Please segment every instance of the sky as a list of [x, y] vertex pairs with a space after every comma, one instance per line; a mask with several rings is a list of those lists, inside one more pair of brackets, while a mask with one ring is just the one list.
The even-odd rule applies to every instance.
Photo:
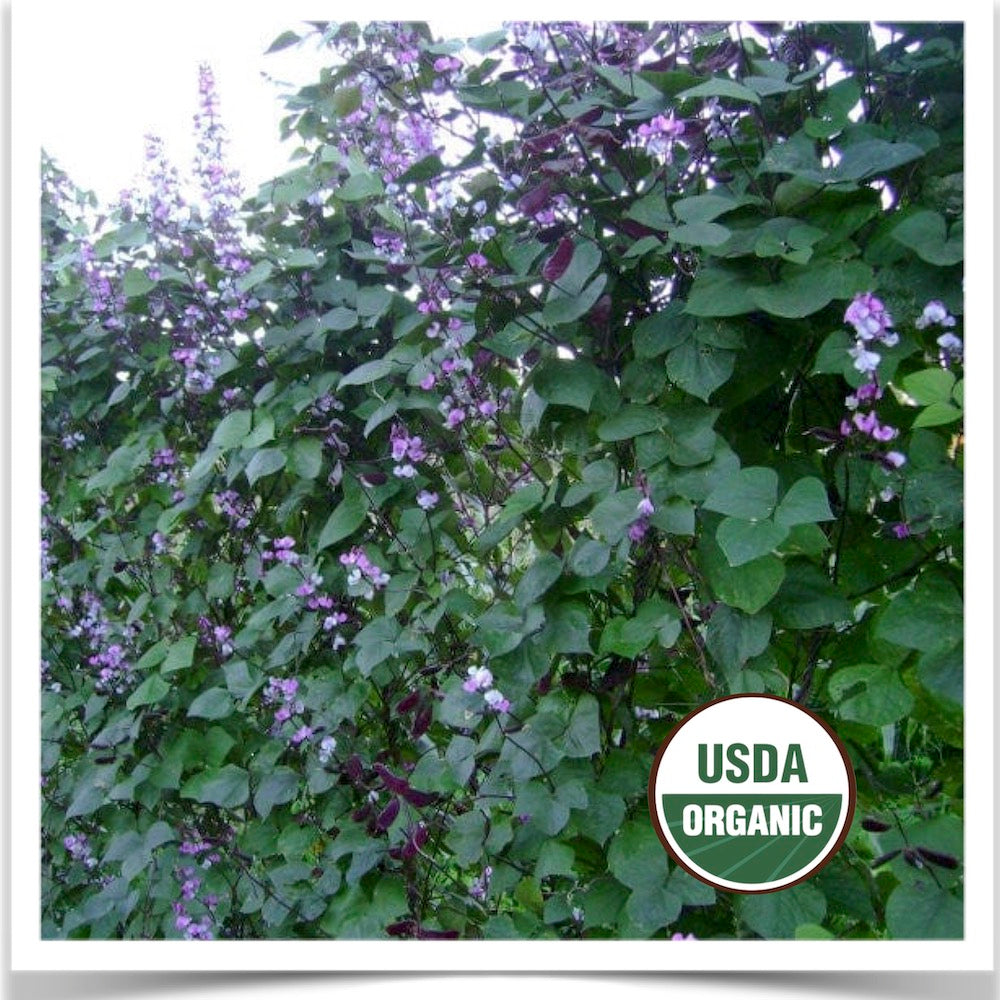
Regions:
[[[229, 161], [241, 171], [247, 193], [290, 167], [294, 141], [279, 143], [279, 124], [284, 112], [279, 96], [318, 79], [319, 69], [330, 61], [312, 41], [265, 56], [268, 46], [287, 29], [307, 33], [302, 17], [330, 16], [328, 12], [291, 3], [232, 4], [218, 0], [173, 0], [167, 6], [109, 0], [87, 4], [37, 0], [13, 26], [33, 32], [35, 52], [44, 56], [44, 66], [34, 66], [32, 103], [37, 110], [42, 145], [79, 186], [111, 202], [138, 177], [143, 162], [145, 133], [162, 137], [168, 157], [184, 172], [190, 166], [194, 152], [192, 119], [197, 109], [199, 63], [209, 62], [215, 76], [222, 119], [229, 133]], [[461, 12], [442, 18], [431, 4], [393, 11], [380, 2], [368, 10], [372, 17], [427, 20], [435, 33], [457, 38], [497, 27], [503, 16]]]
[[109, 201], [133, 181], [142, 167], [145, 133], [159, 134], [172, 161], [185, 172], [194, 154], [192, 122], [198, 103], [198, 68], [201, 61], [211, 64], [219, 93], [221, 113], [230, 137], [230, 161], [240, 169], [250, 193], [260, 183], [287, 169], [294, 144], [279, 144], [279, 123], [283, 113], [277, 81], [288, 81], [298, 87], [317, 78], [322, 61], [314, 43], [265, 56], [264, 52], [280, 33], [302, 26], [275, 4], [250, 17], [233, 16], [232, 6], [206, 1], [197, 21], [177, 16], [151, 20], [148, 5], [81, 4], [61, 10], [46, 27], [45, 72], [39, 75], [37, 98], [42, 144], [77, 184]]

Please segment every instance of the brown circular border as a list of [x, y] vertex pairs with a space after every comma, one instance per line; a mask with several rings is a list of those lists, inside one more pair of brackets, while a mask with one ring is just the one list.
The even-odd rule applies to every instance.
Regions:
[[[792, 700], [771, 694], [759, 693], [742, 693], [718, 698], [706, 703], [687, 715], [676, 725], [657, 750], [651, 769], [647, 789], [647, 803], [652, 824], [659, 840], [672, 859], [692, 876], [716, 889], [733, 893], [753, 895], [782, 891], [809, 879], [829, 863], [847, 838], [856, 808], [857, 789], [855, 773], [845, 746], [828, 722], [812, 711]], [[694, 716], [719, 703], [742, 698], [767, 698], [792, 706], [810, 717], [826, 731], [839, 751], [844, 762], [848, 778], [848, 809], [845, 822], [838, 840], [823, 858], [807, 873], [794, 881], [781, 886], [767, 889], [737, 889], [711, 881], [692, 869], [673, 849], [660, 827], [656, 808], [655, 793], [656, 776], [662, 757], [670, 743], [677, 734]]]

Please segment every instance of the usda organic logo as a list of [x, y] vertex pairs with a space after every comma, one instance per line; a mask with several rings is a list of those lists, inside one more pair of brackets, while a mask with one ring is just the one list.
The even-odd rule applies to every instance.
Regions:
[[650, 813], [659, 838], [673, 858], [692, 875], [715, 887], [735, 892], [756, 893], [775, 891], [803, 881], [829, 861], [845, 839], [854, 812], [856, 791], [854, 775], [845, 749], [828, 725], [816, 715], [793, 702], [771, 695], [737, 695], [713, 701], [687, 716], [658, 749], [648, 788]]

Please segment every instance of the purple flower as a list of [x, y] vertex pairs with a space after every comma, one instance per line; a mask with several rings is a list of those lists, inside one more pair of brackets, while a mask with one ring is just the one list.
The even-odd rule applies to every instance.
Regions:
[[510, 707], [510, 703], [498, 689], [492, 689], [485, 692], [484, 699], [488, 707], [492, 710], [498, 713], [505, 713], [509, 711]]
[[892, 317], [886, 312], [884, 304], [870, 292], [864, 292], [856, 295], [845, 312], [844, 321], [854, 326], [857, 335], [862, 341], [867, 342], [873, 339], [884, 339], [893, 324]]
[[468, 679], [464, 681], [462, 686], [465, 691], [470, 693], [474, 693], [478, 691], [484, 691], [492, 687], [493, 681], [493, 676], [490, 670], [485, 667], [470, 666], [467, 670]]
[[900, 522], [893, 525], [891, 529], [893, 534], [897, 539], [902, 540], [910, 537], [911, 533], [910, 527], [904, 522]]
[[881, 360], [881, 356], [877, 353], [868, 351], [861, 340], [854, 347], [849, 349], [848, 353], [854, 360], [854, 368], [860, 372], [865, 373], [873, 373], [877, 368]]
[[937, 300], [931, 300], [925, 306], [920, 317], [915, 322], [916, 329], [924, 329], [931, 325], [939, 325], [947, 327], [954, 326], [956, 322], [955, 317], [949, 314], [943, 303]]
[[885, 463], [893, 468], [900, 468], [907, 460], [905, 455], [896, 451], [888, 451], [883, 457], [883, 462]]
[[689, 933], [686, 935], [680, 932], [672, 934], [671, 941], [691, 941], [698, 940], [695, 935]]
[[444, 425], [449, 429], [454, 429], [464, 421], [466, 416], [465, 410], [459, 407], [450, 409]]
[[434, 386], [436, 382], [436, 376], [432, 373], [428, 373], [419, 383], [420, 387], [425, 390], [431, 390]]
[[631, 524], [628, 531], [628, 536], [631, 541], [636, 543], [642, 541], [645, 537], [649, 528], [649, 521], [645, 518], [641, 518]]
[[433, 509], [439, 503], [439, 497], [437, 493], [432, 491], [422, 490], [417, 495], [416, 499], [417, 503], [422, 509], [427, 510]]
[[309, 740], [313, 734], [313, 729], [308, 726], [304, 725], [295, 732], [291, 738], [291, 744], [297, 746]]
[[488, 259], [482, 254], [478, 252], [467, 255], [466, 262], [471, 268], [480, 270], [488, 266]]
[[637, 506], [637, 512], [644, 517], [649, 517], [654, 513], [655, 509], [651, 499], [647, 496], [643, 496]]

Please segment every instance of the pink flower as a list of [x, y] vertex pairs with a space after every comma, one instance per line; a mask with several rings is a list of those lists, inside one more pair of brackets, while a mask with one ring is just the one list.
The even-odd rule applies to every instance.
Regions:
[[465, 410], [457, 406], [449, 411], [445, 424], [448, 429], [454, 429], [464, 421], [466, 416]]
[[655, 509], [651, 500], [648, 496], [644, 496], [637, 505], [637, 512], [644, 517], [649, 517], [654, 513]]
[[425, 390], [429, 390], [433, 388], [437, 379], [433, 373], [429, 373], [419, 382], [420, 388]]

